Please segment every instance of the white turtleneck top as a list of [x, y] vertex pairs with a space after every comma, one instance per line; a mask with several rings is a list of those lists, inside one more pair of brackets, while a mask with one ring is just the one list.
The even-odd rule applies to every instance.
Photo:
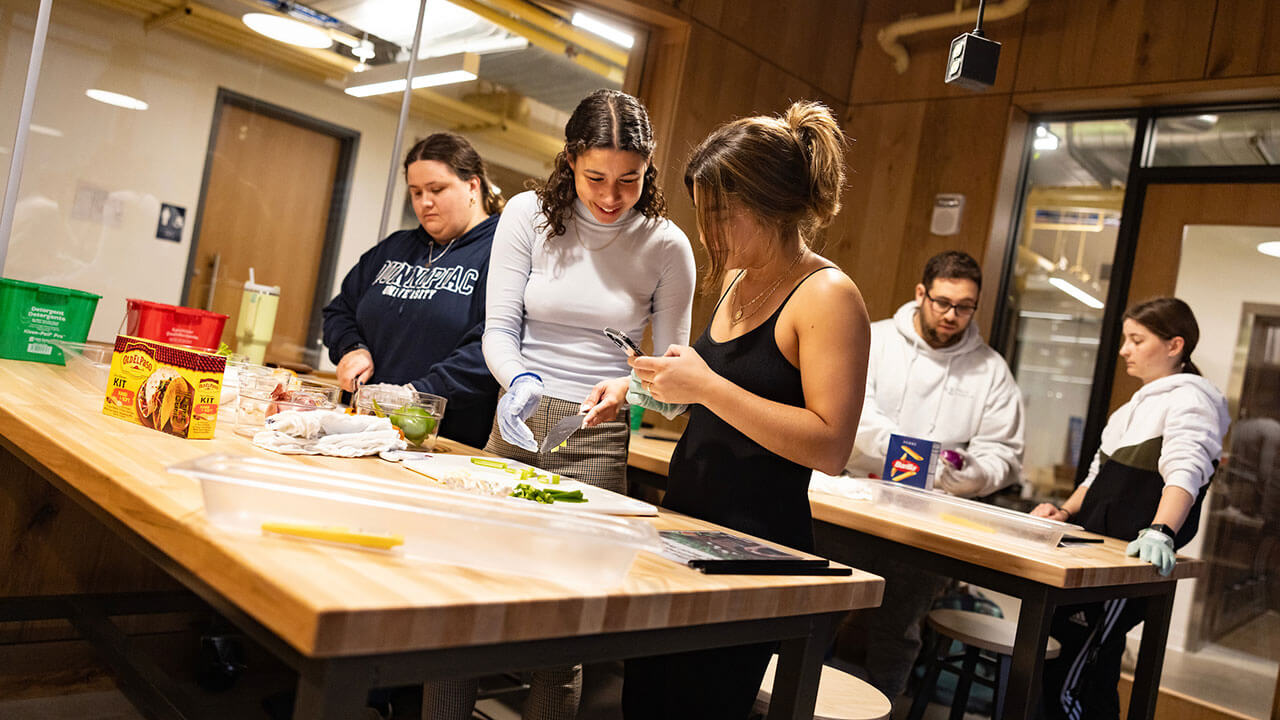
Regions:
[[606, 325], [621, 330], [639, 342], [646, 324], [651, 324], [655, 353], [663, 353], [670, 344], [688, 344], [695, 277], [694, 256], [686, 235], [669, 220], [646, 218], [633, 208], [611, 225], [598, 222], [579, 199], [564, 234], [548, 240], [543, 215], [534, 191], [515, 195], [505, 206], [495, 233], [488, 277], [483, 352], [489, 369], [504, 388], [520, 373], [533, 372], [542, 378], [546, 396], [581, 403], [598, 381], [630, 374], [625, 354], [601, 332]]

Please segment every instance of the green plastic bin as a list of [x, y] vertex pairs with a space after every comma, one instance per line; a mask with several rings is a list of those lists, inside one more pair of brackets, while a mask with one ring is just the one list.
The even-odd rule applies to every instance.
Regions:
[[0, 358], [18, 359], [55, 364], [64, 364], [63, 352], [50, 341], [57, 340], [80, 342], [86, 341], [100, 295], [76, 290], [4, 278], [0, 278]]

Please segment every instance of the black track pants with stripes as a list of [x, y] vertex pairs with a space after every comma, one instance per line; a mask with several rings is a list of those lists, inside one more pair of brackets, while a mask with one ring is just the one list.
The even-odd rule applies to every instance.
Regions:
[[1137, 598], [1059, 607], [1055, 613], [1049, 633], [1061, 643], [1061, 653], [1056, 659], [1046, 662], [1043, 687], [1043, 701], [1046, 718], [1053, 720], [1110, 720], [1119, 718], [1118, 686], [1126, 633], [1143, 620], [1147, 601]]

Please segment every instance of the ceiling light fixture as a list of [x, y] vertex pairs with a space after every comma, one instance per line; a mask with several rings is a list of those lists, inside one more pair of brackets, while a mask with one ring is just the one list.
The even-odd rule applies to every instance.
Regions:
[[1078, 287], [1064, 279], [1057, 277], [1049, 277], [1048, 282], [1053, 286], [1087, 306], [1094, 309], [1100, 309], [1104, 307], [1104, 303]]
[[129, 95], [96, 88], [90, 88], [85, 91], [86, 96], [96, 101], [130, 110], [147, 110], [149, 107], [148, 103]]
[[[479, 56], [473, 53], [461, 53], [452, 55], [415, 62], [414, 77], [410, 87], [414, 89], [451, 84], [474, 80], [478, 77]], [[405, 76], [407, 72], [407, 63], [395, 63], [373, 67], [366, 71], [348, 76], [344, 86], [344, 92], [355, 97], [365, 97], [373, 95], [401, 92], [405, 90]]]
[[1262, 254], [1274, 257], [1280, 258], [1280, 241], [1267, 241], [1259, 244], [1256, 249]]
[[597, 35], [616, 44], [629, 49], [633, 47], [635, 40], [633, 36], [614, 26], [581, 12], [575, 12], [572, 19], [572, 25]]
[[1059, 146], [1059, 138], [1044, 126], [1041, 125], [1036, 127], [1036, 137], [1033, 142], [1033, 148], [1037, 150], [1042, 150], [1049, 151], [1056, 150]]
[[242, 22], [251, 29], [258, 33], [281, 42], [295, 46], [318, 49], [329, 48], [333, 43], [333, 39], [328, 31], [287, 17], [265, 13], [248, 13], [242, 16]]

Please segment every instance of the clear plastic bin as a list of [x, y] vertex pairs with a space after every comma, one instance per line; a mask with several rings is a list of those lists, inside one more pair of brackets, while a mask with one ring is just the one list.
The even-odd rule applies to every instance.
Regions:
[[1080, 526], [1032, 516], [1025, 513], [950, 495], [882, 481], [866, 480], [872, 491], [872, 503], [929, 522], [932, 528], [973, 538], [1003, 540], [1052, 548], [1057, 546], [1063, 535], [1070, 531], [1083, 531]]
[[410, 558], [545, 579], [577, 587], [608, 588], [622, 581], [639, 550], [659, 551], [657, 531], [647, 522], [606, 516], [575, 514], [547, 506], [525, 507], [508, 502], [406, 482], [334, 471], [282, 460], [216, 454], [170, 466], [170, 471], [200, 479], [209, 520], [220, 527], [259, 533], [264, 523], [284, 523], [319, 528], [340, 528], [379, 537], [400, 536], [404, 542], [392, 551]]
[[98, 394], [105, 393], [108, 383], [113, 352], [113, 346], [109, 345], [73, 342], [65, 340], [53, 340], [52, 343], [62, 351], [65, 365], [73, 375], [89, 386]]

